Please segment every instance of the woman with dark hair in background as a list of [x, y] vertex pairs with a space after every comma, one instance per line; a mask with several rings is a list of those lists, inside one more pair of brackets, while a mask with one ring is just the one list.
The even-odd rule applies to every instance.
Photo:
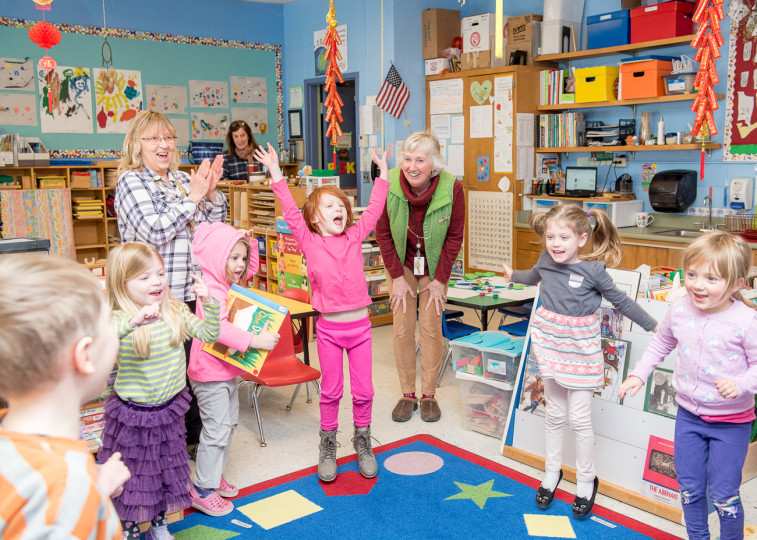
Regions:
[[244, 120], [237, 120], [232, 122], [227, 133], [226, 142], [228, 150], [223, 157], [223, 178], [230, 180], [248, 180], [248, 164], [255, 163], [253, 154], [258, 145], [255, 140], [250, 127]]

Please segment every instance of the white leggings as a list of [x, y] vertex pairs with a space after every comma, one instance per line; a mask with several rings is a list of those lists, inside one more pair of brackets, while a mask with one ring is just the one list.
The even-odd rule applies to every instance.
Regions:
[[591, 416], [591, 405], [593, 390], [580, 390], [568, 389], [562, 386], [552, 378], [544, 380], [544, 386], [546, 405], [545, 434], [545, 470], [555, 472], [560, 471], [562, 464], [563, 430], [567, 414], [575, 436], [576, 466], [577, 481], [592, 482], [595, 478], [594, 455], [594, 435]]

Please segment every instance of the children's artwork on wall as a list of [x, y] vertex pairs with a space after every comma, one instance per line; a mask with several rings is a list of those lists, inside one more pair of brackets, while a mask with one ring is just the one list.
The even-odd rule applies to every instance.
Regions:
[[673, 371], [661, 368], [656, 368], [650, 376], [647, 382], [647, 390], [644, 407], [645, 411], [650, 412], [671, 418], [675, 418], [677, 413], [677, 404], [675, 400], [676, 393], [673, 384]]
[[489, 182], [489, 156], [477, 156], [477, 180], [480, 182]]
[[540, 375], [535, 356], [533, 355], [528, 355], [524, 371], [524, 380], [519, 409], [543, 417], [545, 416], [546, 406], [546, 402], [544, 394], [544, 386], [543, 381]]
[[130, 122], [143, 107], [142, 79], [140, 71], [132, 70], [108, 69], [94, 68], [97, 133], [126, 133]]
[[267, 86], [266, 79], [261, 77], [252, 77], [230, 76], [230, 94], [232, 103], [267, 103]]
[[757, 97], [757, 74], [754, 70], [755, 43], [753, 38], [754, 32], [754, 2], [742, 2], [733, 2], [728, 14], [731, 18], [728, 57], [727, 91], [725, 109], [726, 114], [723, 147], [723, 161], [752, 161], [757, 160], [757, 119], [755, 115], [755, 101]]
[[187, 86], [151, 85], [145, 85], [146, 101], [146, 107], [150, 110], [166, 114], [186, 114], [186, 109], [188, 104], [187, 91]]
[[230, 123], [228, 112], [219, 113], [191, 112], [191, 140], [224, 140]]
[[33, 94], [9, 93], [0, 93], [0, 125], [14, 125], [37, 126], [36, 96]]
[[42, 133], [93, 133], [92, 90], [91, 74], [88, 68], [63, 66], [59, 66], [47, 72], [38, 71], [41, 126]]
[[268, 130], [268, 113], [266, 108], [248, 108], [236, 107], [231, 109], [232, 121], [243, 120], [249, 125], [253, 134], [265, 134]]
[[630, 342], [617, 339], [606, 339], [602, 338], [601, 345], [604, 362], [604, 382], [602, 387], [594, 392], [594, 397], [599, 398], [612, 403], [623, 403], [618, 394], [618, 390], [622, 382], [626, 378], [630, 348]]
[[205, 108], [224, 109], [229, 107], [228, 88], [228, 84], [224, 81], [213, 81], [189, 80], [190, 107], [195, 108]]
[[35, 91], [34, 80], [34, 68], [32, 60], [29, 58], [22, 59], [10, 58], [0, 58], [0, 89], [26, 90], [31, 91]]
[[653, 178], [657, 171], [657, 164], [642, 164], [642, 174], [641, 183], [643, 191], [649, 191], [649, 187]]
[[623, 316], [620, 313], [616, 308], [609, 306], [601, 306], [595, 314], [600, 322], [600, 332], [602, 338], [618, 339], [622, 337]]
[[171, 122], [174, 127], [176, 134], [176, 141], [175, 145], [178, 147], [187, 147], [189, 144], [190, 136], [189, 123], [188, 119], [184, 118], [172, 118]]

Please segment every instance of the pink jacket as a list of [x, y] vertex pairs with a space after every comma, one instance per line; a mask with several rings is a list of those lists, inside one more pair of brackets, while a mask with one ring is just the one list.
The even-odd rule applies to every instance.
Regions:
[[362, 243], [374, 228], [383, 210], [387, 195], [389, 184], [387, 180], [377, 178], [367, 207], [359, 221], [339, 236], [322, 236], [309, 230], [284, 180], [270, 184], [272, 189], [282, 205], [284, 217], [298, 245], [307, 259], [307, 271], [312, 290], [312, 305], [317, 311], [328, 313], [352, 310], [370, 305], [371, 299], [368, 294], [363, 263]]
[[[210, 294], [221, 302], [220, 315], [221, 328], [218, 342], [244, 352], [249, 346], [253, 334], [238, 328], [228, 321], [226, 302], [230, 288], [225, 276], [227, 261], [235, 244], [245, 236], [245, 231], [236, 229], [227, 224], [217, 222], [211, 223], [201, 222], [196, 228], [192, 248], [195, 259], [202, 268], [202, 277], [209, 289]], [[212, 382], [229, 380], [245, 372], [227, 363], [202, 350], [203, 342], [193, 339], [188, 368], [188, 374], [191, 379], [201, 382]], [[257, 272], [259, 265], [257, 242], [252, 239], [250, 262], [247, 278], [248, 280]], [[203, 319], [201, 302], [197, 302], [196, 315]]]

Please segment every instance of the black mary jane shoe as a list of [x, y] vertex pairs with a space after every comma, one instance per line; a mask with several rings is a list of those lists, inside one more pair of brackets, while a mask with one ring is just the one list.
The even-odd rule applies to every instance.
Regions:
[[544, 509], [548, 508], [551, 504], [554, 498], [556, 490], [563, 476], [563, 472], [564, 471], [560, 470], [559, 478], [554, 490], [549, 490], [541, 486], [538, 488], [535, 500], [536, 504], [539, 508]]
[[599, 484], [598, 477], [595, 476], [592, 495], [590, 499], [586, 499], [581, 497], [575, 497], [572, 508], [574, 516], [578, 518], [584, 518], [592, 511]]

